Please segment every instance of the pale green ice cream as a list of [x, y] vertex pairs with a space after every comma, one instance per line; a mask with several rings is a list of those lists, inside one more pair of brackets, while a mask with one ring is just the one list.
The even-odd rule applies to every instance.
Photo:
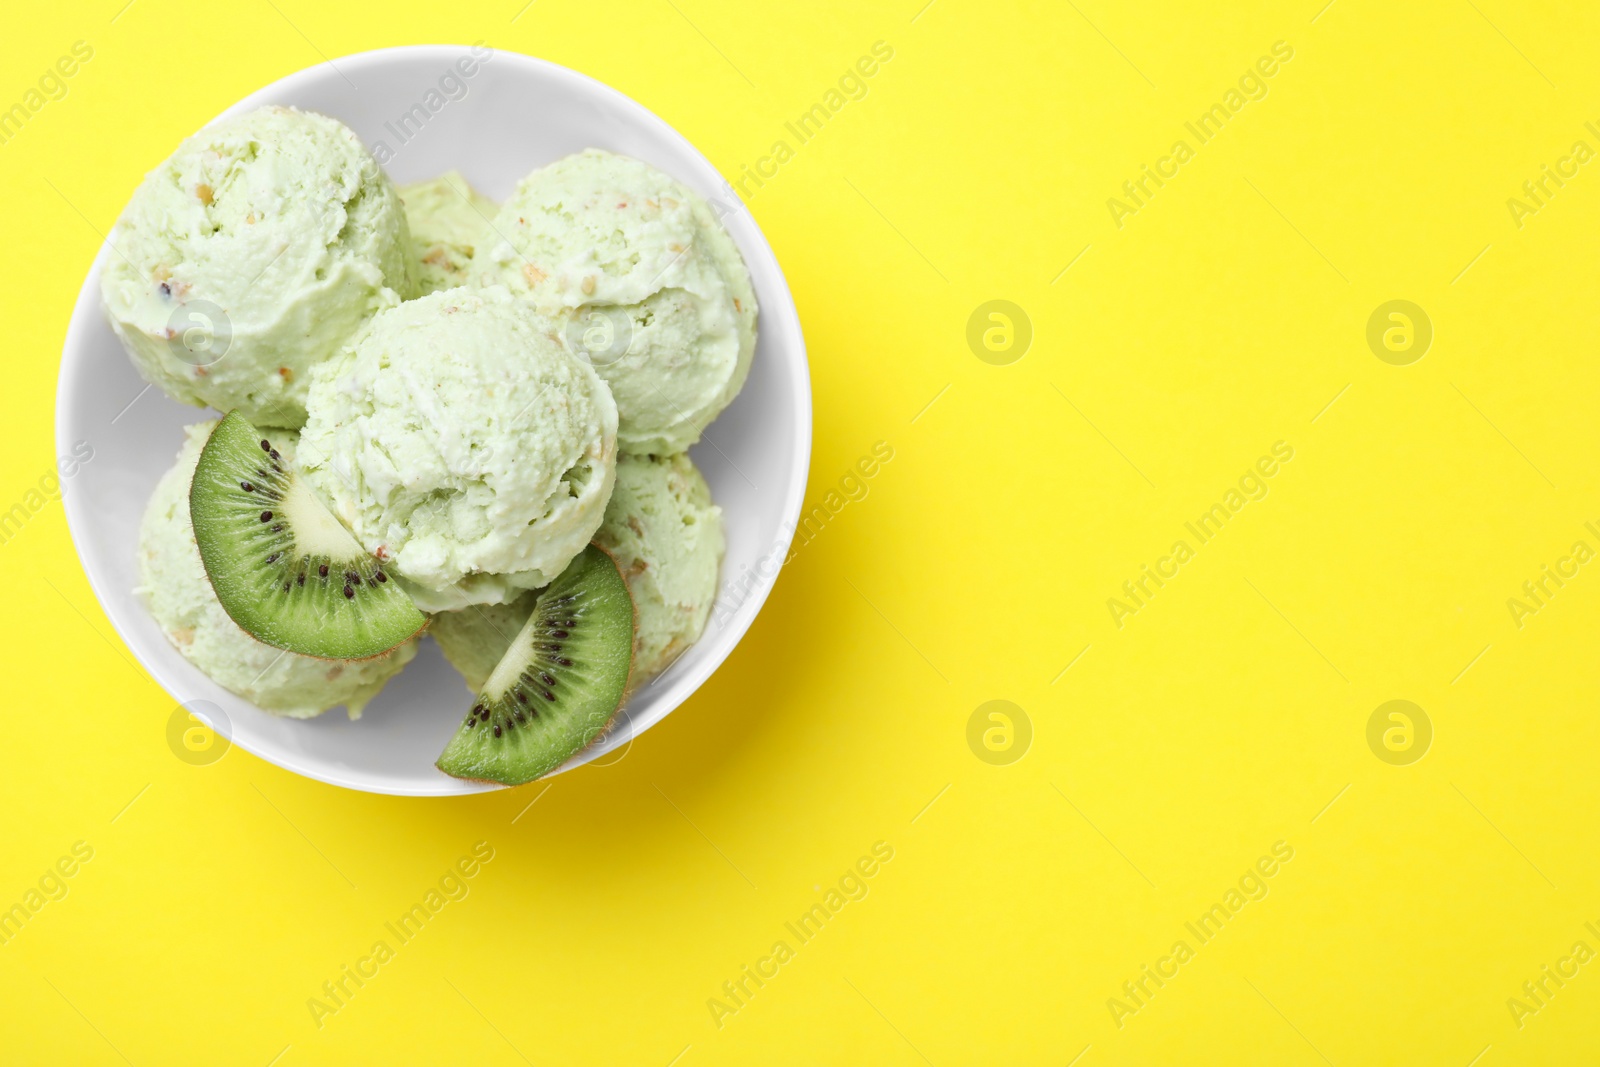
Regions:
[[725, 543], [721, 509], [712, 503], [709, 487], [686, 453], [669, 456], [629, 456], [618, 462], [617, 483], [595, 543], [612, 554], [625, 576], [636, 607], [637, 624], [634, 676], [636, 682], [665, 668], [700, 637], [716, 598]]
[[367, 550], [393, 563], [394, 573], [424, 612], [511, 601], [523, 590], [547, 585], [587, 543], [601, 523], [615, 471], [617, 412], [610, 393], [588, 365], [564, 350], [550, 323], [501, 287], [445, 290], [383, 311], [344, 353], [314, 370], [308, 402], [310, 416], [299, 443], [300, 469]]
[[499, 208], [493, 201], [474, 190], [459, 172], [452, 170], [437, 178], [404, 186], [399, 189], [409, 228], [421, 295], [460, 286], [479, 283], [485, 265], [474, 261], [493, 244], [492, 222]]
[[[715, 600], [725, 543], [721, 510], [712, 503], [708, 486], [686, 453], [665, 457], [623, 455], [618, 461], [615, 487], [595, 543], [610, 552], [626, 578], [635, 605], [637, 625], [631, 684], [636, 686], [665, 668], [700, 637]], [[450, 661], [477, 692], [532, 612], [535, 597], [530, 592], [509, 605], [436, 615], [430, 629]]]
[[392, 184], [352, 131], [329, 117], [282, 107], [267, 107], [212, 125], [189, 138], [140, 184], [110, 236], [114, 252], [107, 260], [100, 287], [106, 313], [141, 375], [181, 402], [241, 412], [257, 425], [295, 428], [303, 424], [309, 370], [339, 350], [379, 308], [415, 295], [415, 273], [404, 210]]
[[733, 241], [702, 198], [661, 171], [630, 157], [590, 149], [529, 173], [501, 209], [494, 226], [497, 241], [491, 253], [507, 286], [529, 297], [542, 313], [560, 321], [567, 347], [588, 358], [613, 391], [619, 412], [619, 442], [623, 452], [669, 454], [684, 451], [734, 398], [746, 379], [755, 347], [757, 306], [749, 275]]
[[[418, 643], [414, 638], [383, 657], [344, 663], [297, 655], [261, 643], [240, 629], [221, 606], [205, 573], [191, 527], [188, 494], [198, 457], [216, 422], [204, 422], [186, 428], [187, 438], [174, 466], [161, 478], [143, 517], [139, 539], [140, 595], [159, 626], [178, 651], [219, 685], [271, 713], [298, 718], [311, 717], [340, 704], [346, 705], [351, 718], [358, 718], [364, 706], [415, 656]], [[293, 458], [294, 435], [268, 430], [275, 446], [287, 457]]]

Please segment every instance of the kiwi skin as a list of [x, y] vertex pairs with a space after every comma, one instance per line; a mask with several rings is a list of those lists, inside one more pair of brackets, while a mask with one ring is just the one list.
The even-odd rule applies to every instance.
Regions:
[[625, 699], [632, 665], [636, 613], [628, 587], [611, 555], [591, 544], [539, 595], [532, 614], [484, 685], [465, 720], [436, 763], [440, 770], [457, 778], [494, 785], [521, 785], [551, 773], [595, 740], [611, 722]]
[[302, 655], [333, 660], [363, 660], [386, 654], [423, 631], [428, 622], [378, 560], [368, 554], [314, 494], [273, 445], [236, 410], [220, 420], [203, 449], [190, 487], [190, 510], [197, 548], [219, 602], [233, 621], [258, 641]]

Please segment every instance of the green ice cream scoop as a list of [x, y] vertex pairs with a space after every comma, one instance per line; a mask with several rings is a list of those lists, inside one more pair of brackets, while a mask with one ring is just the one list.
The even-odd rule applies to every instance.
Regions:
[[725, 543], [721, 509], [712, 503], [709, 487], [686, 453], [669, 456], [626, 456], [619, 461], [616, 486], [595, 543], [611, 553], [627, 581], [636, 606], [638, 623], [634, 673], [635, 683], [666, 668], [701, 636], [716, 598]]
[[332, 118], [284, 107], [267, 107], [213, 124], [188, 139], [141, 183], [115, 227], [100, 289], [106, 313], [141, 375], [181, 402], [227, 410], [236, 408], [256, 425], [296, 428], [304, 423], [309, 370], [339, 350], [378, 309], [415, 295], [416, 280], [404, 210], [390, 181], [353, 132]]
[[301, 472], [368, 552], [393, 564], [394, 575], [424, 612], [503, 603], [553, 580], [587, 544], [602, 521], [615, 471], [617, 412], [610, 393], [588, 365], [563, 348], [550, 323], [500, 286], [445, 290], [382, 311], [347, 352], [315, 369], [309, 396], [310, 416], [298, 447]]
[[542, 313], [559, 321], [567, 347], [588, 360], [611, 388], [619, 410], [619, 446], [626, 453], [672, 454], [688, 448], [739, 392], [748, 374], [756, 343], [757, 306], [749, 275], [737, 249], [706, 200], [661, 171], [631, 157], [590, 149], [529, 173], [501, 209], [493, 227], [497, 240], [491, 255], [508, 287], [529, 297]]

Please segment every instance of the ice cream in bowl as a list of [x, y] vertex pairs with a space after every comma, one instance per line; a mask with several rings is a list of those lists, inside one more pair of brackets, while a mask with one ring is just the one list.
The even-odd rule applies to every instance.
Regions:
[[[90, 270], [68, 333], [58, 400], [62, 454], [93, 455], [63, 487], [69, 523], [92, 586], [121, 638], [174, 700], [174, 715], [193, 716], [250, 753], [326, 782], [378, 792], [439, 795], [523, 784], [622, 747], [689, 697], [744, 636], [782, 567], [804, 489], [810, 434], [809, 386], [799, 321], [770, 248], [733, 191], [686, 141], [636, 103], [585, 77], [538, 60], [477, 47], [431, 46], [371, 52], [298, 73], [245, 99], [153, 161]], [[446, 74], [469, 89], [398, 145], [384, 103], [426, 94]]]

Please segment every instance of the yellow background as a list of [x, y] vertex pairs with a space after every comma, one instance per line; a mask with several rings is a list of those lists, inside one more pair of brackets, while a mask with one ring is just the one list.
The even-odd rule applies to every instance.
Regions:
[[[809, 342], [817, 420], [809, 505], [882, 440], [895, 457], [790, 563], [747, 639], [705, 688], [617, 762], [516, 791], [450, 801], [363, 796], [294, 777], [235, 749], [211, 767], [180, 763], [165, 740], [172, 700], [132, 663], [93, 600], [54, 502], [0, 549], [7, 732], [0, 783], [0, 904], [10, 905], [80, 839], [95, 855], [0, 954], [0, 1058], [9, 1063], [931, 1063], [1571, 1064], [1600, 1044], [1600, 963], [1591, 962], [1519, 1029], [1506, 1002], [1600, 923], [1596, 701], [1600, 566], [1588, 565], [1519, 630], [1505, 603], [1600, 520], [1594, 432], [1600, 164], [1590, 163], [1519, 229], [1505, 203], [1600, 121], [1600, 10], [1498, 1], [1133, 4], [950, 0], [782, 5], [680, 0], [340, 4], [302, 0], [12, 5], [0, 43], [0, 99], [8, 105], [80, 38], [95, 56], [0, 154], [0, 301], [9, 333], [0, 508], [17, 501], [51, 467], [57, 364], [69, 312], [96, 248], [140, 176], [214, 113], [254, 89], [326, 57], [395, 44], [481, 40], [574, 67], [629, 93], [679, 128], [733, 179], [880, 39], [895, 58], [749, 202], [788, 275]], [[1105, 604], [1280, 439], [1294, 461], [1119, 630]], [[1296, 851], [1253, 902], [1120, 1029], [1106, 1005], [1280, 839]], [[1105, 202], [1176, 139], [1280, 39], [1295, 52], [1247, 107], [1119, 230]], [[320, 1030], [306, 1005], [479, 840], [496, 858]], [[706, 1005], [879, 840], [895, 858], [720, 1029]], [[1433, 723], [1432, 750], [1409, 767], [1382, 763], [1366, 745], [1367, 718], [1389, 699], [1413, 700]], [[1392, 298], [1425, 308], [1436, 337], [1419, 363], [1391, 367], [1366, 346], [1367, 317]], [[967, 348], [967, 317], [991, 298], [1024, 307], [1035, 337], [1021, 361], [994, 367]], [[1022, 760], [995, 767], [967, 746], [968, 718], [995, 698], [1021, 706], [1034, 734]]]

